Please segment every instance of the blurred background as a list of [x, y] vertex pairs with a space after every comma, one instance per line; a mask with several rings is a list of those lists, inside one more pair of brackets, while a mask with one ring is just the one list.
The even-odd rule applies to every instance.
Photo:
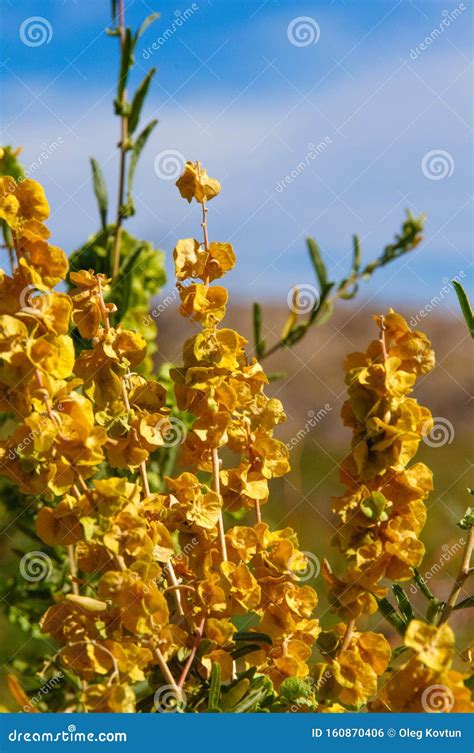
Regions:
[[[210, 238], [233, 242], [238, 266], [226, 280], [232, 293], [228, 322], [251, 340], [251, 303], [260, 300], [264, 310], [264, 334], [270, 345], [277, 339], [288, 313], [287, 295], [293, 286], [315, 284], [305, 245], [306, 236], [317, 238], [332, 278], [342, 279], [351, 267], [352, 233], [359, 233], [365, 262], [377, 257], [401, 226], [406, 209], [428, 215], [423, 244], [362, 284], [356, 300], [339, 303], [334, 317], [293, 348], [281, 351], [264, 363], [267, 371], [279, 374], [268, 390], [281, 399], [289, 416], [278, 437], [291, 444], [292, 470], [288, 477], [274, 481], [272, 501], [263, 512], [271, 527], [297, 527], [302, 548], [338, 564], [329, 542], [334, 531], [329, 499], [341, 491], [337, 469], [351, 439], [338, 417], [344, 397], [343, 356], [364, 346], [377, 333], [370, 315], [395, 307], [431, 338], [437, 355], [437, 369], [419, 380], [416, 397], [432, 411], [442, 429], [438, 439], [422, 446], [418, 457], [434, 469], [435, 489], [428, 502], [429, 520], [422, 537], [428, 550], [422, 573], [436, 573], [436, 595], [447, 596], [459, 565], [461, 530], [455, 526], [470, 501], [465, 488], [474, 485], [472, 465], [472, 345], [450, 281], [457, 276], [469, 290], [472, 255], [472, 125], [471, 4], [421, 1], [327, 2], [201, 0], [196, 3], [126, 1], [126, 21], [135, 27], [150, 11], [159, 10], [162, 18], [147, 30], [136, 49], [135, 85], [152, 65], [158, 68], [144, 116], [160, 119], [137, 171], [135, 215], [129, 229], [165, 251], [169, 281], [158, 301], [159, 362], [179, 362], [182, 340], [191, 334], [190, 324], [177, 318], [177, 301], [173, 291], [172, 251], [178, 238], [195, 235], [200, 221], [198, 207], [184, 203], [173, 185], [185, 159], [199, 160], [222, 184], [222, 193], [209, 207]], [[31, 176], [44, 185], [52, 210], [50, 224], [53, 242], [72, 252], [98, 227], [88, 157], [97, 157], [103, 168], [112, 198], [116, 195], [118, 123], [112, 108], [117, 70], [117, 40], [105, 34], [111, 18], [109, 2], [84, 3], [67, 0], [16, 3], [3, 0], [1, 12], [5, 31], [0, 62], [3, 143], [24, 147], [22, 158]], [[19, 630], [2, 623], [1, 665], [17, 651], [25, 661], [42, 646], [36, 638], [25, 645]], [[0, 548], [7, 575], [19, 566], [8, 534]], [[24, 23], [39, 15], [44, 41], [37, 45]], [[467, 646], [467, 610], [458, 617], [461, 650]], [[322, 579], [314, 579], [321, 599], [320, 615], [327, 610]]]

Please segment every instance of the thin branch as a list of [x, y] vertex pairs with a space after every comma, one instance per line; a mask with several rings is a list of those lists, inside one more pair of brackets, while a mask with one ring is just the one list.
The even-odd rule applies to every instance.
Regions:
[[460, 568], [453, 587], [442, 612], [438, 624], [440, 625], [448, 621], [455, 606], [461, 590], [471, 571], [470, 563], [474, 544], [474, 528], [470, 527], [465, 545], [464, 552]]
[[73, 545], [69, 545], [67, 548], [69, 564], [71, 579], [72, 586], [72, 590], [75, 595], [79, 595], [79, 589], [78, 584], [76, 580], [77, 576], [77, 567], [75, 555], [75, 550]]
[[203, 617], [197, 630], [193, 647], [185, 665], [182, 672], [178, 682], [178, 687], [181, 689], [185, 681], [193, 662], [198, 648], [202, 640], [205, 621]]
[[[220, 469], [220, 463], [217, 448], [212, 448], [212, 455], [213, 477], [213, 487], [215, 492], [220, 496], [220, 479], [219, 475]], [[222, 555], [224, 561], [228, 561], [227, 553], [222, 509], [220, 510], [218, 521], [218, 528], [219, 538]]]
[[339, 650], [339, 654], [341, 654], [348, 649], [352, 638], [355, 627], [355, 619], [351, 619], [346, 628], [346, 629], [341, 646]]
[[[122, 213], [124, 200], [126, 168], [126, 160], [128, 135], [128, 116], [121, 113], [120, 120], [120, 140], [119, 145], [120, 153], [119, 176], [117, 208], [115, 228], [116, 228], [113, 251], [112, 279], [114, 279], [118, 274], [120, 267], [121, 237], [121, 229], [123, 218]], [[120, 43], [122, 51], [125, 43], [125, 17], [124, 4], [123, 0], [119, 0], [119, 19]], [[126, 92], [124, 88], [121, 98], [121, 104], [124, 104], [126, 97]]]

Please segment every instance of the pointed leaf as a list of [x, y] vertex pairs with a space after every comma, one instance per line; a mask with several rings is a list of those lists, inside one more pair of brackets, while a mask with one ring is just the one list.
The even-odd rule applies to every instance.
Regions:
[[404, 635], [406, 628], [405, 624], [394, 608], [386, 598], [377, 599], [377, 601], [379, 610], [387, 620], [397, 631], [400, 635]]
[[253, 641], [262, 643], [266, 643], [272, 645], [273, 642], [271, 637], [265, 633], [249, 631], [240, 631], [235, 633], [233, 637], [233, 641]]
[[472, 338], [474, 336], [474, 315], [467, 295], [462, 285], [458, 281], [454, 280], [452, 282], [455, 289], [462, 312], [470, 333]]
[[159, 120], [153, 120], [145, 127], [136, 140], [131, 154], [127, 180], [128, 200], [131, 200], [131, 196], [134, 177], [137, 164], [142, 151], [152, 131], [157, 124]]
[[321, 292], [325, 289], [328, 283], [327, 272], [324, 262], [323, 263], [321, 252], [318, 245], [314, 239], [308, 236], [307, 243], [311, 261], [316, 273], [320, 286]]
[[208, 708], [212, 710], [219, 708], [220, 697], [221, 693], [221, 666], [216, 661], [212, 665], [210, 684], [208, 699]]
[[140, 84], [134, 95], [128, 120], [129, 132], [131, 135], [135, 130], [138, 124], [142, 107], [152, 79], [156, 71], [156, 68], [152, 68], [146, 75]]
[[132, 40], [130, 28], [125, 28], [124, 40], [121, 46], [121, 59], [118, 84], [117, 89], [117, 100], [120, 102], [124, 93], [128, 78], [128, 75], [133, 61], [132, 56]]
[[391, 586], [398, 605], [400, 611], [407, 622], [409, 622], [416, 617], [415, 616], [413, 609], [405, 592], [401, 586], [394, 584], [396, 585]]
[[454, 606], [454, 610], [460, 610], [468, 608], [474, 607], [474, 596], [469, 596]]
[[153, 12], [145, 18], [141, 25], [138, 29], [135, 36], [135, 41], [137, 41], [151, 24], [160, 17], [160, 12]]
[[93, 186], [94, 192], [97, 202], [101, 219], [102, 227], [105, 231], [107, 222], [108, 198], [106, 184], [100, 167], [98, 163], [94, 158], [90, 158], [91, 170], [92, 168]]
[[361, 263], [361, 257], [360, 240], [358, 235], [353, 235], [353, 253], [352, 270], [355, 275], [359, 272]]
[[262, 336], [262, 332], [263, 314], [261, 306], [257, 301], [253, 305], [253, 320], [254, 342], [257, 358], [262, 358], [266, 350], [266, 343]]

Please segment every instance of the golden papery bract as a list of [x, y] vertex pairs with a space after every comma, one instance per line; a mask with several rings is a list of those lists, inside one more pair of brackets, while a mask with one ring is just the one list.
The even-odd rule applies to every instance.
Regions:
[[197, 202], [209, 201], [220, 193], [221, 187], [219, 182], [215, 179], [209, 177], [205, 169], [201, 167], [198, 162], [194, 163], [190, 161], [187, 161], [183, 172], [179, 179], [175, 182], [180, 192], [181, 196], [190, 203], [194, 197]]

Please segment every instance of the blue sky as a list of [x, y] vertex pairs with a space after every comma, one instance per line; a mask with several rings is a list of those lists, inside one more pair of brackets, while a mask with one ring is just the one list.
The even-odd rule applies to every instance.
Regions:
[[[291, 286], [313, 281], [303, 240], [310, 234], [318, 240], [335, 275], [342, 276], [350, 258], [352, 232], [360, 233], [365, 259], [375, 256], [399, 228], [406, 208], [429, 215], [425, 242], [417, 252], [370, 283], [363, 293], [391, 303], [403, 300], [421, 307], [439, 293], [446, 279], [469, 271], [472, 233], [471, 96], [472, 76], [470, 37], [473, 7], [467, 2], [294, 2], [208, 0], [158, 3], [126, 0], [127, 22], [134, 26], [153, 9], [161, 12], [161, 19], [146, 32], [136, 52], [137, 68], [131, 81], [136, 84], [151, 65], [159, 68], [144, 115], [161, 121], [148, 145], [137, 174], [137, 213], [129, 229], [166, 250], [169, 259], [177, 238], [200, 234], [198, 210], [182, 201], [172, 181], [159, 176], [160, 154], [170, 152], [201, 161], [223, 185], [222, 195], [209, 206], [210, 236], [217, 240], [232, 240], [239, 263], [229, 279], [229, 286], [247, 298], [283, 297]], [[110, 3], [67, 0], [15, 3], [2, 0], [2, 26], [8, 33], [2, 45], [1, 68], [3, 142], [24, 145], [24, 163], [33, 164], [45, 146], [58, 145], [32, 175], [45, 185], [52, 209], [53, 240], [70, 252], [97, 228], [97, 215], [90, 185], [88, 157], [93, 155], [103, 164], [112, 200], [116, 200], [118, 123], [112, 109], [117, 63], [117, 39], [106, 36]], [[21, 41], [22, 24], [35, 15], [45, 19], [49, 42], [33, 47]], [[453, 294], [442, 303], [456, 311]], [[316, 156], [309, 145], [325, 143]]]

